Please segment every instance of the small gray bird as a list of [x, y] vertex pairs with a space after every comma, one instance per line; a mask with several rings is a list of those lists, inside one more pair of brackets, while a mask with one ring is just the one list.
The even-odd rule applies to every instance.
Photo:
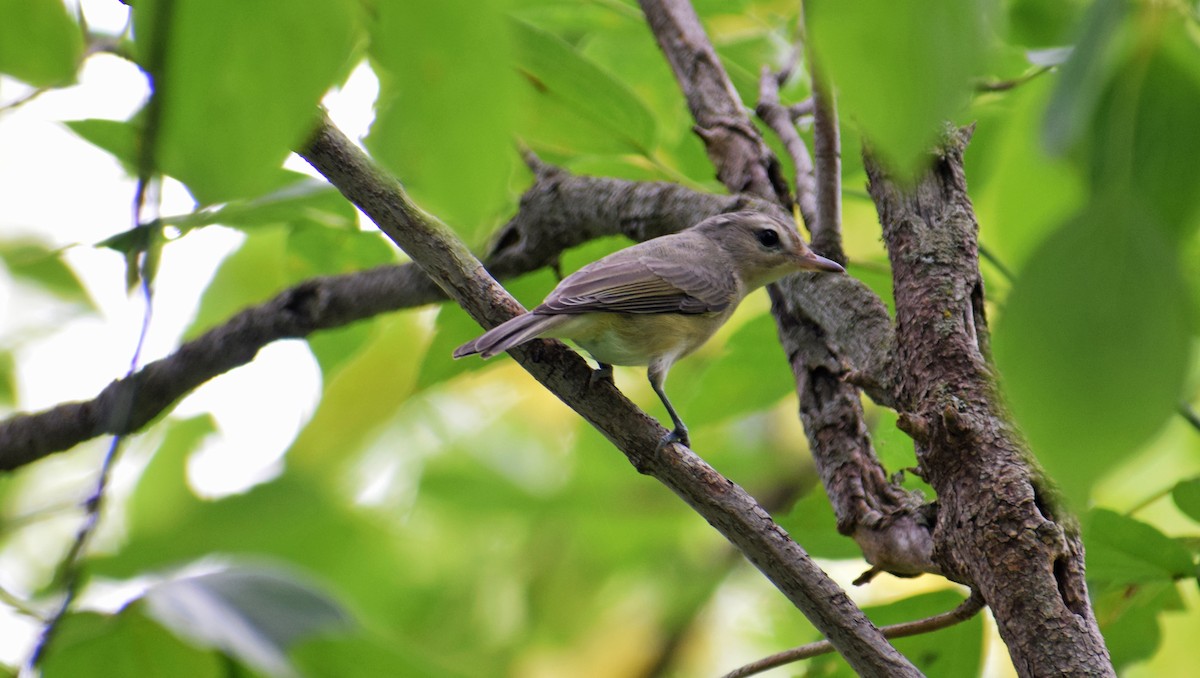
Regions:
[[486, 359], [532, 339], [548, 337], [570, 339], [591, 354], [601, 367], [596, 376], [611, 377], [613, 365], [647, 365], [650, 383], [670, 415], [675, 428], [661, 440], [660, 446], [676, 442], [689, 445], [688, 430], [665, 394], [663, 385], [671, 364], [695, 351], [717, 331], [748, 293], [789, 274], [803, 270], [845, 272], [840, 264], [811, 252], [793, 224], [763, 213], [745, 211], [713, 216], [684, 231], [642, 242], [597, 260], [563, 279], [539, 307], [501, 324], [455, 350], [453, 356], [459, 358], [477, 353]]

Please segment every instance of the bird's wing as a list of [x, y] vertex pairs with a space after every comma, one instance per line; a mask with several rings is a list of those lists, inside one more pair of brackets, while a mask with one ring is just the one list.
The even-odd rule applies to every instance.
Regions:
[[732, 271], [708, 266], [697, 267], [695, 262], [682, 262], [659, 249], [640, 248], [635, 246], [588, 265], [563, 280], [535, 311], [546, 314], [581, 313], [585, 312], [670, 313], [698, 314], [723, 311], [737, 301], [737, 287]]

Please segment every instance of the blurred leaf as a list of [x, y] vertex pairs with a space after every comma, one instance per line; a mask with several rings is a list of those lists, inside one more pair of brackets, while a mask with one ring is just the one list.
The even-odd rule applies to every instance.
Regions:
[[788, 512], [786, 516], [776, 518], [778, 522], [812, 557], [834, 559], [861, 559], [863, 554], [851, 537], [838, 533], [836, 526], [837, 522], [828, 496], [818, 483], [800, 499]]
[[1193, 478], [1179, 482], [1173, 489], [1172, 494], [1173, 501], [1179, 509], [1193, 520], [1200, 523], [1200, 478]]
[[326, 377], [321, 402], [288, 451], [288, 463], [293, 468], [314, 474], [324, 480], [329, 479], [329, 465], [348, 462], [364, 443], [372, 438], [412, 393], [421, 356], [426, 350], [428, 335], [421, 319], [410, 313], [377, 318], [371, 325], [372, 335], [368, 343], [342, 363], [335, 374]]
[[697, 397], [687, 398], [687, 414], [692, 420], [711, 422], [723, 420], [770, 406], [794, 390], [795, 384], [789, 364], [780, 344], [774, 318], [765, 312], [746, 322], [731, 334], [724, 353], [710, 364], [689, 391]]
[[430, 648], [414, 642], [397, 642], [395, 638], [359, 637], [348, 638], [324, 638], [298, 643], [290, 655], [304, 676], [322, 676], [342, 678], [378, 678], [382, 676], [404, 676], [408, 678], [473, 678], [479, 675], [477, 671], [460, 666]]
[[[982, 612], [967, 621], [936, 631], [891, 641], [902, 654], [911, 659], [927, 678], [954, 678], [979, 674], [983, 661], [984, 626]], [[909, 597], [888, 605], [864, 608], [867, 614], [877, 626], [896, 624], [948, 612], [963, 602], [964, 596], [956, 591], [941, 591]]]
[[1146, 216], [1146, 222], [1163, 229], [1163, 235], [1174, 244], [1186, 240], [1200, 225], [1200, 164], [1193, 160], [1200, 156], [1200, 127], [1195, 124], [1196, 113], [1200, 108], [1200, 45], [1185, 30], [1186, 18], [1169, 7], [1144, 10], [1138, 17], [1145, 32], [1154, 31], [1152, 43], [1139, 50], [1115, 72], [1099, 105], [1091, 131], [1092, 168], [1099, 192], [1125, 194]]
[[86, 141], [112, 155], [131, 176], [136, 174], [137, 159], [136, 158], [137, 140], [140, 133], [140, 116], [138, 116], [139, 122], [102, 119], [86, 119], [66, 121], [63, 123], [73, 132]]
[[0, 14], [4, 19], [0, 24], [0, 72], [11, 75], [36, 87], [45, 87], [64, 84], [73, 79], [83, 54], [82, 30], [72, 18], [61, 0], [0, 0]]
[[307, 480], [287, 473], [273, 481], [256, 486], [248, 492], [214, 501], [199, 500], [192, 495], [178, 505], [170, 523], [140, 522], [130, 532], [123, 548], [118, 553], [92, 556], [89, 560], [89, 573], [99, 577], [129, 578], [154, 570], [179, 566], [215, 554], [277, 559], [328, 582], [337, 592], [339, 600], [355, 601], [351, 608], [385, 619], [403, 607], [404, 586], [380, 586], [380, 582], [397, 581], [406, 565], [399, 559], [395, 537], [383, 526]]
[[[928, 678], [957, 678], [980, 675], [983, 664], [983, 642], [984, 638], [983, 615], [978, 613], [969, 620], [931, 632], [889, 641]], [[963, 595], [955, 591], [939, 591], [905, 598], [889, 605], [864, 607], [864, 611], [877, 627], [911, 621], [951, 611], [964, 601]], [[826, 655], [810, 661], [810, 675], [833, 676], [851, 678], [856, 675], [843, 658], [836, 655]]]
[[402, 0], [382, 0], [376, 3], [377, 20], [373, 25], [371, 50], [382, 85], [377, 117], [366, 142], [372, 153], [397, 174], [417, 201], [447, 221], [462, 226], [462, 234], [469, 239], [492, 222], [508, 201], [508, 179], [516, 160], [512, 131], [518, 82], [511, 66], [512, 47], [502, 0], [453, 0], [433, 3]]
[[1089, 9], [1082, 23], [1081, 32], [1069, 59], [1061, 68], [1056, 79], [1057, 86], [1047, 107], [1043, 133], [1045, 144], [1051, 153], [1060, 154], [1072, 146], [1084, 131], [1127, 41], [1124, 24], [1131, 3], [1126, 0], [1096, 0]]
[[274, 226], [260, 228], [249, 234], [240, 247], [222, 262], [204, 293], [194, 319], [184, 336], [190, 339], [226, 320], [235, 313], [253, 304], [263, 302], [286, 286], [284, 258], [289, 229]]
[[307, 221], [297, 221], [290, 230], [287, 244], [288, 264], [288, 279], [297, 281], [316, 275], [337, 275], [354, 273], [396, 261], [396, 250], [390, 241], [377, 230], [367, 231], [333, 229]]
[[63, 261], [61, 251], [51, 249], [40, 243], [26, 240], [0, 240], [0, 260], [13, 278], [36, 286], [66, 301], [78, 304], [90, 310], [96, 310], [92, 300], [72, 268]]
[[280, 171], [277, 180], [282, 186], [261, 196], [231, 202], [214, 209], [205, 209], [188, 214], [164, 218], [163, 222], [185, 231], [205, 225], [219, 224], [242, 229], [267, 225], [289, 223], [301, 220], [318, 223], [334, 229], [349, 230], [358, 228], [355, 208], [328, 182], [288, 171]]
[[1167, 581], [1196, 575], [1196, 568], [1191, 556], [1185, 548], [1150, 525], [1105, 509], [1093, 509], [1087, 516], [1084, 527], [1084, 539], [1087, 550], [1087, 568], [1089, 580], [1122, 584]]
[[1083, 0], [1007, 0], [1006, 7], [1008, 23], [1007, 35], [1011, 42], [1031, 47], [1056, 47], [1068, 44], [1073, 36], [1075, 28], [1088, 4]]
[[347, 613], [329, 597], [283, 571], [258, 567], [238, 567], [205, 574], [172, 579], [153, 586], [143, 597], [147, 613], [179, 636], [198, 646], [222, 650], [250, 666], [275, 677], [296, 675], [287, 656], [289, 648], [302, 639], [348, 629], [351, 621]]
[[216, 432], [217, 427], [210, 415], [205, 414], [181, 421], [170, 421], [164, 439], [139, 478], [137, 486], [131, 494], [126, 507], [129, 516], [130, 530], [137, 532], [150, 532], [167, 531], [191, 509], [196, 500], [187, 483], [187, 466], [189, 458], [208, 436]]
[[[655, 119], [639, 98], [622, 82], [616, 79], [557, 37], [522, 21], [512, 21], [520, 72], [538, 94], [530, 110], [534, 117], [523, 122], [521, 135], [531, 142], [541, 142], [544, 134], [550, 132], [549, 142], [567, 144], [570, 148], [617, 152], [621, 150], [648, 155], [654, 144], [657, 132]], [[542, 125], [550, 126], [550, 130], [542, 130]]]
[[947, 120], [955, 118], [970, 98], [972, 77], [980, 75], [986, 42], [983, 29], [985, 18], [992, 13], [990, 0], [960, 2], [867, 0], [854, 2], [812, 1], [808, 7], [808, 31], [818, 60], [839, 95], [839, 109], [862, 126], [864, 135], [898, 173], [909, 176], [919, 170]]
[[1156, 582], [1143, 585], [1111, 587], [1107, 590], [1093, 592], [1095, 613], [1115, 668], [1119, 671], [1124, 667], [1153, 656], [1161, 642], [1160, 614], [1179, 600], [1175, 584], [1171, 582]]
[[[163, 72], [154, 74], [155, 96], [160, 97], [161, 121], [156, 140], [157, 168], [183, 181], [201, 205], [262, 193], [289, 152], [306, 137], [315, 122], [319, 99], [341, 74], [356, 42], [356, 5], [348, 0], [295, 0], [286, 5], [228, 0], [179, 0], [173, 3], [139, 2], [134, 5], [135, 36], [140, 57], [144, 60], [157, 40], [165, 49]], [[154, 12], [172, 11], [166, 22], [156, 20]], [[160, 24], [168, 33], [154, 34]]]
[[169, 676], [173, 678], [219, 678], [228, 674], [222, 660], [214, 653], [196, 648], [180, 640], [133, 608], [127, 608], [116, 615], [103, 615], [91, 612], [75, 613], [65, 618], [41, 665], [41, 675], [47, 678], [143, 678], [151, 676]]
[[1040, 460], [1077, 506], [1084, 506], [1091, 484], [1151, 437], [1174, 414], [1189, 362], [1192, 307], [1171, 255], [1157, 243], [1153, 229], [1143, 226], [1144, 219], [1120, 205], [1097, 205], [1053, 234], [1033, 255], [1008, 296], [1006, 311], [994, 336], [995, 356], [1015, 415]]
[[369, 321], [362, 321], [336, 328], [324, 330], [309, 335], [305, 338], [322, 371], [323, 378], [327, 381], [349, 360], [353, 358], [363, 346], [369, 342], [374, 331], [374, 324]]
[[992, 251], [1010, 270], [1020, 270], [1028, 258], [1055, 228], [1080, 208], [1085, 198], [1085, 185], [1077, 170], [1067, 159], [1050, 156], [1043, 148], [1038, 126], [1055, 83], [1050, 77], [1040, 77], [1000, 96], [989, 105], [977, 107], [978, 125], [966, 154], [965, 166], [982, 237]]
[[0, 407], [10, 408], [15, 401], [17, 386], [15, 366], [15, 362], [10, 351], [2, 351], [0, 354]]
[[[887, 473], [894, 474], [917, 466], [914, 441], [896, 425], [898, 416], [894, 410], [883, 408], [875, 408], [876, 421], [871, 427], [871, 441], [878, 457]], [[912, 473], [904, 472], [901, 484], [906, 489], [920, 491], [928, 496], [933, 494], [932, 488], [924, 481]]]

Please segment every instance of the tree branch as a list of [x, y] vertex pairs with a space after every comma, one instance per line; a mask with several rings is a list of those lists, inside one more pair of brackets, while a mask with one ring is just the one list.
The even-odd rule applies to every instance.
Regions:
[[[345, 275], [313, 278], [277, 294], [273, 299], [238, 313], [223, 324], [190, 341], [169, 356], [149, 364], [132, 375], [112, 383], [93, 400], [63, 404], [39, 413], [16, 415], [0, 424], [0, 471], [11, 470], [104, 434], [124, 434], [137, 432], [202, 383], [251, 361], [264, 346], [278, 340], [304, 337], [321, 330], [336, 328], [383, 313], [446, 300], [445, 294], [416, 265], [404, 263]], [[749, 198], [703, 194], [677, 185], [576, 176], [536, 160], [536, 182], [522, 197], [520, 212], [495, 233], [486, 268], [497, 278], [507, 279], [553, 264], [565, 249], [605, 236], [622, 235], [640, 241], [680, 230], [709, 215], [761, 206]]]
[[978, 229], [966, 187], [961, 158], [971, 133], [958, 130], [951, 134], [931, 168], [913, 188], [898, 186], [868, 152], [865, 157], [870, 192], [877, 206], [892, 266], [898, 325], [897, 342], [899, 360], [907, 367], [898, 388], [903, 422], [917, 440], [918, 461], [926, 478], [939, 495], [934, 560], [950, 579], [968, 584], [980, 592], [992, 610], [1019, 675], [1096, 676], [1114, 673], [1090, 606], [1084, 576], [1083, 546], [1071, 516], [1059, 507], [1054, 490], [1043, 477], [1014, 427], [1006, 419], [986, 356], [987, 332], [977, 241]]
[[[818, 215], [816, 196], [816, 175], [812, 160], [805, 145], [798, 132], [788, 109], [781, 104], [779, 96], [779, 87], [782, 83], [779, 75], [772, 73], [769, 67], [764, 64], [760, 78], [759, 101], [755, 109], [757, 114], [779, 138], [792, 160], [795, 171], [796, 200], [802, 219], [811, 234], [817, 229]], [[816, 249], [827, 257], [824, 250]], [[838, 263], [845, 263], [844, 256]]]
[[[837, 585], [828, 578], [751, 497], [681, 444], [657, 447], [665, 429], [634, 406], [610, 383], [590, 379], [592, 372], [584, 360], [559, 342], [542, 340], [509, 351], [522, 367], [613, 442], [638, 470], [664, 483], [713, 525], [782, 591], [862, 674], [879, 676], [920, 675], [890, 646]], [[399, 183], [376, 167], [363, 153], [325, 120], [301, 155], [359, 207], [457, 302], [485, 327], [495, 325], [523, 310], [452, 234], [409, 202]]]

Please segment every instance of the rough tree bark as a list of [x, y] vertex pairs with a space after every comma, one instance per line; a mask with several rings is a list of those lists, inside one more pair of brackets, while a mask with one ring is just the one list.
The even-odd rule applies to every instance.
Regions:
[[[851, 278], [794, 276], [772, 290], [773, 311], [797, 381], [805, 429], [843, 531], [854, 536], [874, 566], [898, 572], [937, 572], [976, 588], [992, 608], [1020, 675], [1112, 675], [1112, 669], [1088, 602], [1083, 576], [1083, 548], [1071, 517], [1060, 509], [1002, 410], [989, 367], [974, 218], [962, 176], [962, 137], [955, 137], [915, 189], [900, 189], [870, 157], [867, 166], [893, 268], [897, 313], [895, 327], [877, 296]], [[199, 383], [250, 360], [265, 343], [341, 325], [384, 312], [445, 299], [440, 284], [484, 323], [497, 323], [519, 309], [458, 246], [442, 234], [409, 253], [435, 273], [432, 278], [413, 265], [308, 281], [256, 306], [90, 400], [0, 422], [0, 469], [15, 468], [103, 433], [136, 431]], [[719, 176], [736, 196], [708, 196], [675, 186], [581, 178], [535, 163], [538, 178], [513, 221], [497, 234], [487, 268], [499, 278], [550, 265], [562, 250], [598, 236], [620, 232], [639, 240], [682, 228], [710, 214], [756, 204], [791, 205], [778, 163], [748, 118], [687, 2], [642, 0], [643, 9], [683, 89]], [[610, 387], [588, 385], [588, 367], [560, 346], [551, 343], [515, 352], [523, 365], [617, 444], [638, 469], [661, 479], [725, 534], [796, 603], [864, 675], [903, 675], [912, 666], [892, 655], [842, 592], [814, 586], [813, 564], [747, 495], [686, 450], [675, 445], [659, 456], [652, 451], [663, 430]], [[400, 187], [373, 169], [326, 125], [306, 150], [310, 161], [408, 250], [425, 221], [404, 209]], [[921, 470], [939, 495], [936, 506], [920, 506], [889, 483], [870, 446], [855, 386], [900, 413], [903, 427], [915, 438]], [[808, 224], [817, 242], [837, 242], [820, 217]]]
[[[1005, 418], [987, 360], [988, 339], [976, 237], [977, 227], [962, 171], [962, 152], [969, 135], [955, 135], [916, 187], [903, 190], [868, 156], [871, 195], [876, 203], [892, 265], [897, 312], [896, 338], [885, 364], [854, 362], [853, 351], [830, 340], [819, 306], [831, 297], [815, 287], [828, 281], [798, 274], [769, 289], [780, 335], [796, 376], [802, 418], [819, 472], [837, 513], [840, 531], [853, 535], [874, 566], [905, 573], [938, 572], [978, 590], [992, 610], [1020, 675], [1113, 675], [1113, 669], [1087, 597], [1082, 542], [1071, 517], [1053, 499], [1053, 491], [1026, 450], [1022, 438]], [[647, 19], [679, 82], [720, 179], [732, 191], [746, 191], [789, 207], [791, 199], [774, 178], [779, 165], [741, 110], [740, 102], [688, 0], [639, 0]], [[847, 381], [865, 385], [879, 403], [895, 407], [916, 443], [921, 470], [939, 495], [936, 507], [921, 507], [915, 497], [888, 483], [871, 447], [856, 391]], [[814, 241], [836, 243], [834, 225], [809, 224]]]
[[913, 189], [901, 189], [868, 154], [869, 191], [877, 205], [892, 266], [897, 317], [897, 360], [903, 367], [897, 393], [902, 427], [915, 438], [921, 471], [938, 494], [934, 560], [947, 577], [976, 587], [990, 606], [1020, 676], [1090, 676], [1115, 675], [1086, 593], [1083, 545], [1072, 516], [1063, 509], [1004, 412], [989, 363], [983, 285], [978, 266], [977, 226], [963, 173], [963, 151], [970, 135], [964, 131], [952, 135], [930, 169]]

